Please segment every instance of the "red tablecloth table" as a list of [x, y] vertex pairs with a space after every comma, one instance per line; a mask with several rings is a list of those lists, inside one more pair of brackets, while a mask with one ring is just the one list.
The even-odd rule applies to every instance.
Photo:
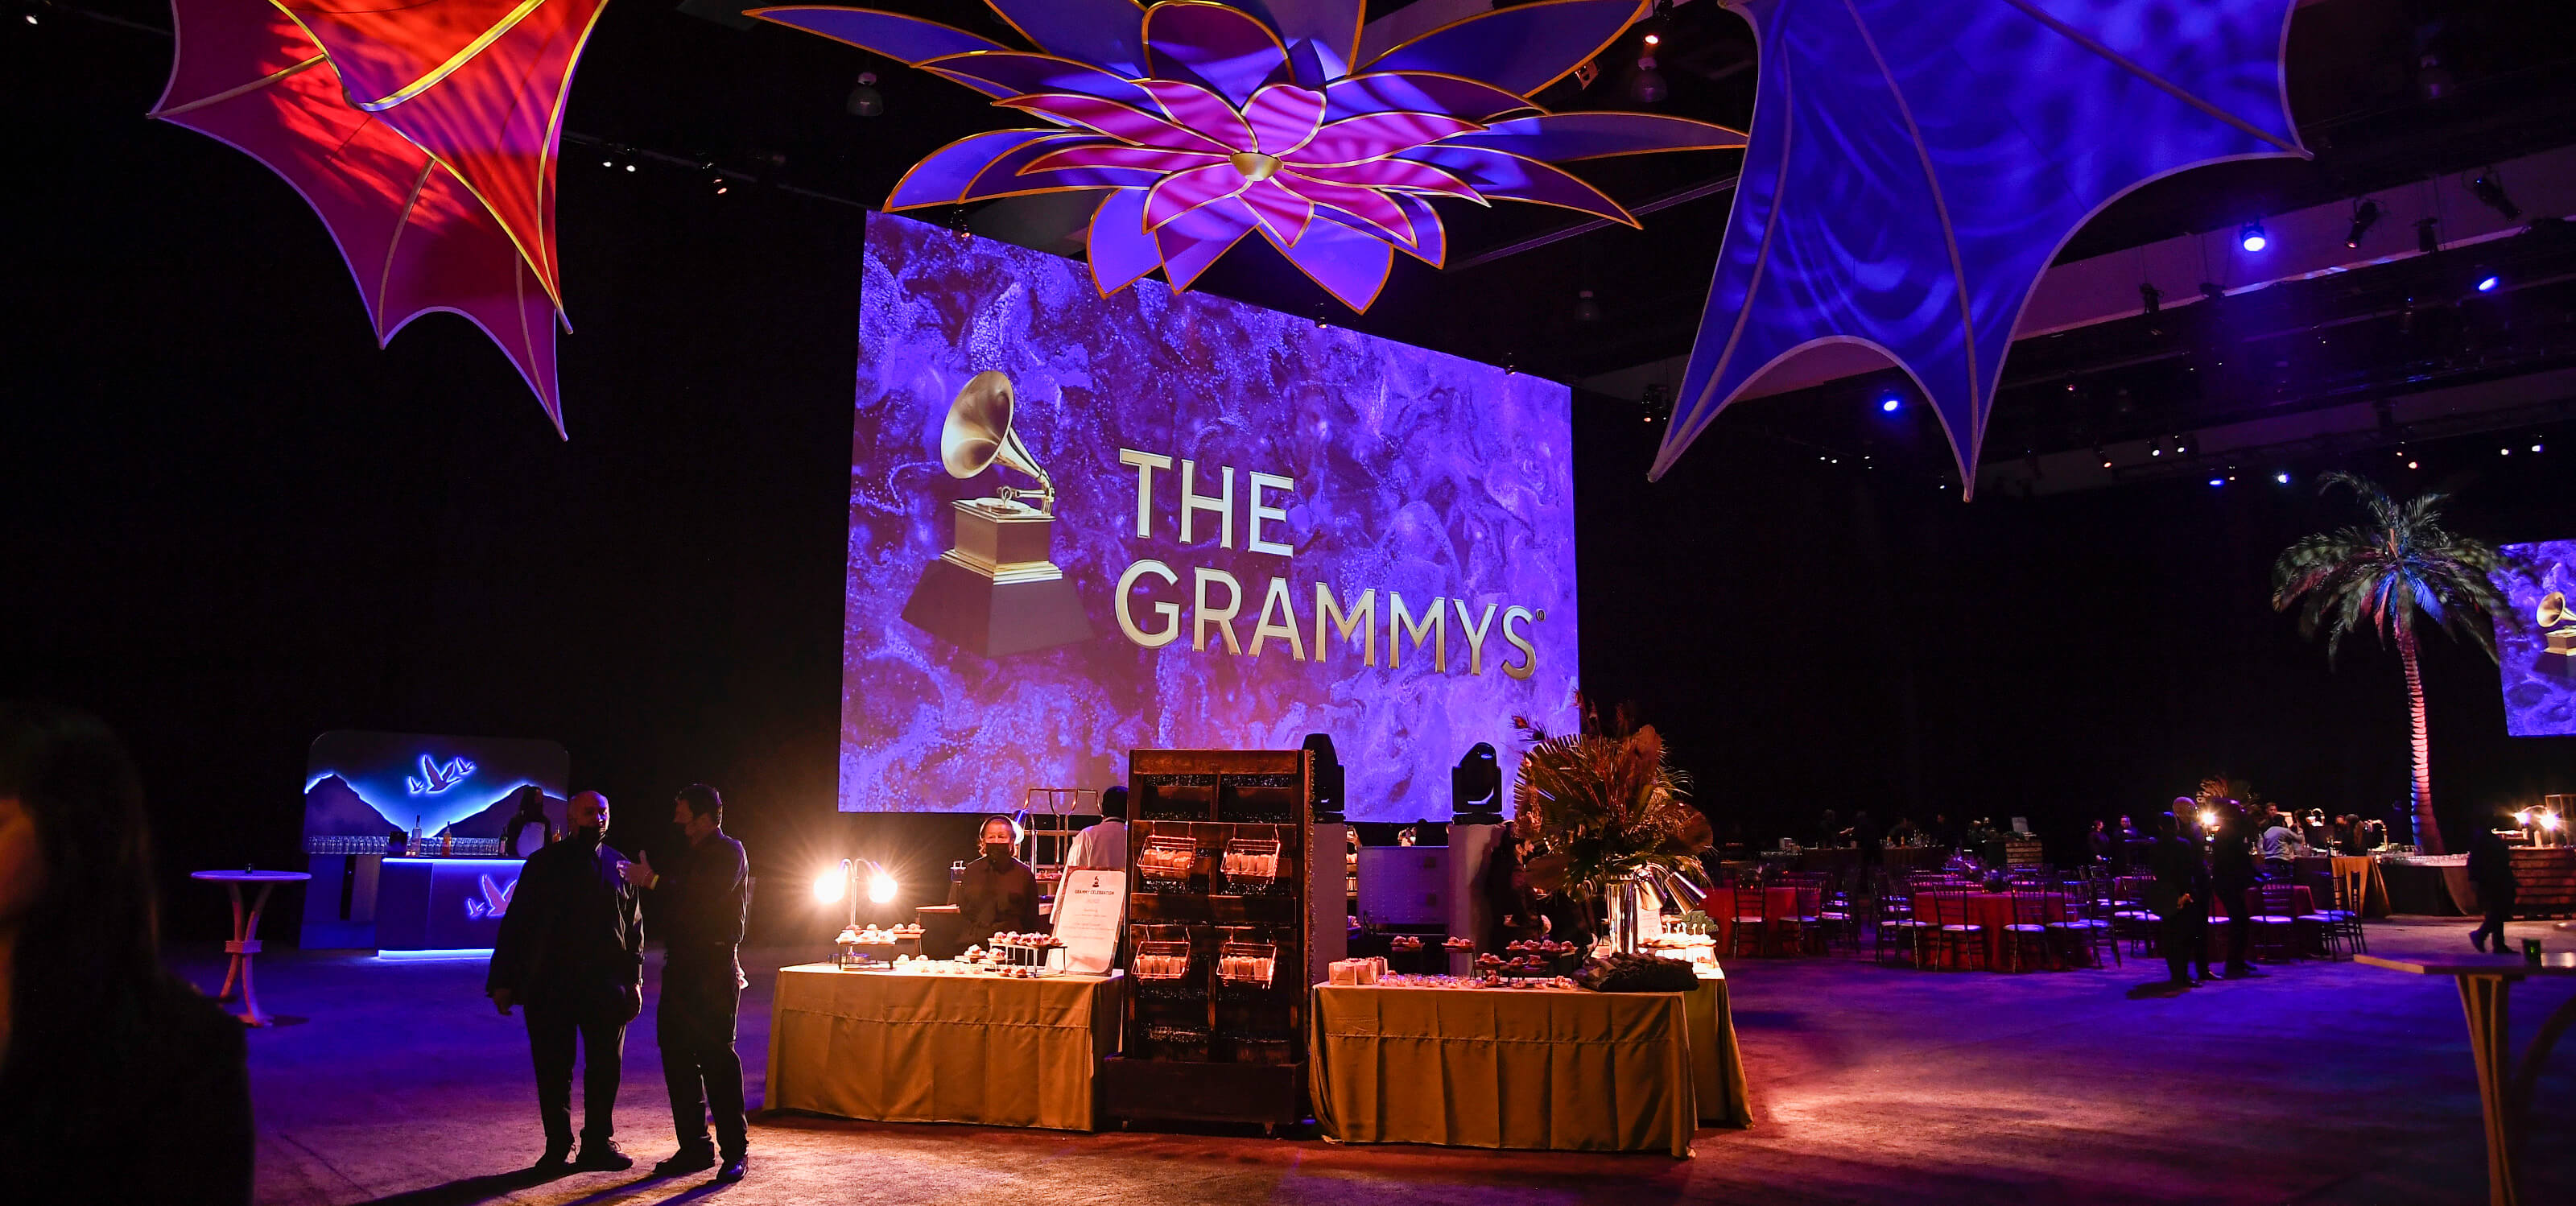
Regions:
[[[1998, 970], [2005, 965], [2005, 927], [2013, 924], [2012, 895], [2001, 893], [1970, 893], [1965, 895], [1929, 891], [1917, 893], [1913, 899], [1913, 919], [1928, 924], [1974, 924], [1984, 926], [1985, 967]], [[2042, 923], [2066, 921], [2068, 900], [2064, 894], [2027, 894], [2021, 898], [2041, 901]], [[1926, 956], [1934, 966], [1947, 966], [1946, 947], [1936, 942], [1926, 942]], [[1939, 902], [1936, 913], [1936, 897], [1947, 898]]]
[[[1766, 912], [1748, 889], [1742, 892], [1743, 908], [1738, 909], [1739, 889], [1719, 888], [1710, 893], [1702, 908], [1715, 925], [1714, 933], [1717, 951], [1722, 955], [1735, 949], [1735, 920], [1739, 915], [1752, 916]], [[1793, 917], [1799, 915], [1799, 888], [1793, 885], [1763, 888], [1768, 914], [1774, 917]], [[1820, 909], [1819, 898], [1814, 889], [1808, 889], [1808, 904]]]

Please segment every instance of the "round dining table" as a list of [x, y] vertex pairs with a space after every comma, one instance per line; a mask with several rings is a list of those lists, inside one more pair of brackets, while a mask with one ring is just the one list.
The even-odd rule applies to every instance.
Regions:
[[[243, 1009], [235, 1015], [252, 1028], [272, 1025], [272, 1018], [260, 1010], [253, 979], [253, 958], [262, 948], [256, 936], [259, 918], [272, 890], [280, 884], [305, 882], [312, 877], [306, 872], [247, 870], [205, 870], [192, 873], [191, 879], [225, 884], [233, 912], [233, 938], [224, 945], [229, 958], [224, 983], [215, 1000], [232, 1001], [237, 984]], [[243, 887], [255, 884], [258, 890], [245, 911]]]
[[[1947, 890], [1926, 890], [1914, 894], [1911, 915], [1915, 920], [1936, 925], [1969, 924], [1983, 926], [1984, 967], [1989, 970], [2002, 969], [2007, 964], [2006, 928], [2014, 923], [2014, 894]], [[2021, 893], [2017, 899], [2038, 901], [2039, 925], [2067, 920], [2069, 898], [2061, 893]], [[1946, 944], [1936, 944], [1930, 953], [1935, 960], [1932, 966], [1948, 966]]]

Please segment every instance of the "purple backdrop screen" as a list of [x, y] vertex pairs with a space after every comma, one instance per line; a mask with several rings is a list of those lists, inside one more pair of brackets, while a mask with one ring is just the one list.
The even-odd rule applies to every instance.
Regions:
[[[1121, 783], [1131, 748], [1295, 748], [1307, 733], [1329, 733], [1348, 772], [1346, 806], [1355, 820], [1446, 816], [1450, 767], [1476, 742], [1492, 742], [1513, 766], [1515, 714], [1564, 723], [1579, 680], [1568, 387], [1151, 281], [1103, 299], [1082, 263], [880, 214], [868, 218], [852, 460], [839, 799], [842, 810], [999, 810], [1020, 807], [1027, 788]], [[941, 455], [952, 409], [990, 400], [998, 379], [1016, 400], [1011, 429], [1058, 491], [1049, 521], [1029, 496], [963, 513], [956, 504], [1038, 484], [998, 465], [959, 479]], [[992, 451], [970, 441], [967, 468]]]
[[2567, 611], [2570, 599], [2576, 599], [2576, 540], [2503, 546], [2506, 567], [2495, 573], [2494, 582], [2507, 598], [2507, 614], [2496, 618], [2495, 628], [2509, 733], [2514, 736], [2576, 735], [2576, 614]]

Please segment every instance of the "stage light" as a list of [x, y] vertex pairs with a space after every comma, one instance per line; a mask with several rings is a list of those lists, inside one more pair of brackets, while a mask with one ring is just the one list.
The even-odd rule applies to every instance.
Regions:
[[813, 882], [813, 892], [818, 902], [826, 904], [839, 902], [845, 896], [847, 875], [846, 868], [835, 868], [817, 876]]
[[2358, 249], [2367, 233], [2383, 215], [2383, 209], [2376, 200], [2364, 198], [2355, 204], [2346, 241], [2347, 248]]
[[2268, 245], [2268, 238], [2260, 220], [2246, 222], [2240, 229], [2240, 245], [2243, 250], [2250, 253], [2262, 252]]
[[1656, 33], [1650, 32], [1645, 35], [1643, 40], [1645, 45], [1649, 47], [1659, 46], [1661, 41], [1660, 35]]
[[2510, 456], [2512, 451], [2510, 447], [2504, 447], [2499, 449], [2499, 456]]
[[2475, 290], [2480, 293], [2491, 293], [2500, 285], [2500, 277], [2492, 273], [2485, 273], [2478, 276], [2474, 285]]
[[2292, 481], [2292, 475], [2287, 472], [2279, 472], [2274, 475], [2275, 482], [2282, 485], [2289, 485]]
[[2436, 253], [2440, 248], [2438, 233], [2438, 218], [2427, 217], [2418, 220], [2415, 225], [2419, 253], [2430, 255]]
[[2141, 283], [2138, 288], [2142, 301], [2142, 314], [2153, 315], [2160, 312], [2162, 292], [2150, 283]]
[[2416, 470], [2420, 469], [2420, 464], [2414, 460], [2408, 460], [2406, 467], [2410, 470]]
[[2544, 451], [2544, 444], [2540, 442], [2535, 442], [2531, 447], [2530, 451], [2536, 454]]
[[879, 868], [871, 873], [868, 886], [868, 898], [872, 903], [881, 905], [891, 903], [896, 897], [899, 885], [893, 877]]
[[2214, 827], [2217, 819], [2214, 810], [2203, 809], [2198, 815], [2198, 823], [2204, 830]]
[[2150, 457], [2161, 457], [2164, 453], [2164, 443], [2162, 438], [2158, 437], [2150, 441]]
[[635, 172], [637, 169], [636, 164], [630, 163], [626, 165], [624, 170], [630, 173]]
[[846, 111], [852, 116], [870, 118], [882, 115], [885, 109], [884, 97], [875, 86], [878, 77], [872, 72], [863, 72], [857, 77], [856, 84], [846, 100]]
[[2102, 468], [2108, 469], [2113, 468], [2113, 459], [2104, 448], [2097, 446], [2093, 451]]
[[1881, 392], [1878, 399], [1878, 409], [1883, 413], [1893, 414], [1899, 412], [1903, 406], [1903, 399], [1901, 394], [1892, 388]]
[[2219, 488], [2224, 486], [2226, 478], [2218, 477], [2213, 477], [2207, 480], [2207, 485], [2213, 488]]
[[2560, 819], [2556, 813], [2543, 812], [2537, 815], [2535, 819], [2538, 826], [2543, 829], [2553, 831], [2560, 827]]
[[2518, 221], [2524, 212], [2505, 192], [2496, 169], [2490, 166], [2469, 182], [2468, 188], [2477, 199], [2499, 214], [2508, 222]]
[[1598, 321], [1602, 316], [1600, 307], [1594, 297], [1593, 290], [1583, 289], [1578, 292], [1578, 300], [1574, 308], [1574, 316], [1577, 321], [1588, 323]]
[[2188, 456], [2196, 455], [2197, 450], [2195, 437], [2187, 433], [2175, 438], [2173, 447], [2177, 455]]

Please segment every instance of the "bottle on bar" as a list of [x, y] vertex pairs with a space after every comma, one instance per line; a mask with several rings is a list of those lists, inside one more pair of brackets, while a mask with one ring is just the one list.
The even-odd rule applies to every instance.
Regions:
[[421, 816], [416, 813], [415, 824], [410, 831], [409, 842], [410, 852], [417, 856], [426, 855], [427, 850]]

